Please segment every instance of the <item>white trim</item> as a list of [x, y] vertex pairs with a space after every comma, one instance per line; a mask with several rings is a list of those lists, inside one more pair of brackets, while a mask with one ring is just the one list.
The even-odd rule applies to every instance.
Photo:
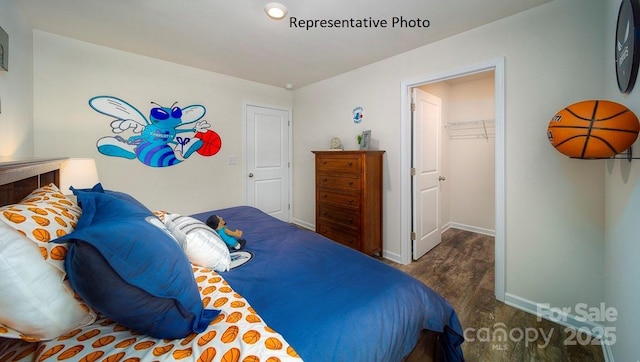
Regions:
[[[589, 321], [576, 315], [562, 310], [562, 308], [554, 308], [546, 304], [540, 304], [518, 296], [506, 293], [504, 303], [512, 307], [516, 308], [534, 315], [541, 319], [545, 319], [565, 327], [571, 328], [584, 333], [591, 337], [599, 338], [600, 336], [594, 335], [593, 331], [604, 331], [605, 326], [599, 323]], [[611, 345], [607, 343], [601, 343], [601, 345], [605, 361], [610, 362], [614, 361], [611, 349]], [[573, 340], [564, 340], [565, 343], [580, 342]], [[568, 338], [573, 337], [571, 334]]]
[[299, 219], [295, 218], [293, 218], [291, 222], [291, 223], [302, 227], [308, 229], [312, 231], [315, 231], [315, 225]]
[[391, 252], [384, 250], [383, 249], [382, 256], [383, 258], [403, 265], [401, 255], [396, 253]]
[[450, 222], [446, 224], [447, 229], [452, 228], [458, 229], [485, 235], [494, 237], [495, 235], [495, 230], [488, 229], [470, 225], [453, 222]]
[[[495, 148], [495, 188], [496, 214], [495, 237], [495, 295], [498, 300], [504, 301], [505, 295], [506, 274], [505, 269], [505, 229], [506, 225], [505, 198], [505, 135], [504, 131], [505, 123], [505, 78], [504, 57], [437, 74], [401, 82], [401, 136], [400, 141], [402, 145], [411, 145], [411, 119], [410, 104], [411, 100], [410, 91], [412, 87], [494, 69], [495, 75], [495, 127], [496, 131]], [[411, 241], [410, 237], [411, 213], [410, 167], [411, 163], [411, 150], [407, 147], [401, 147], [400, 174], [401, 187], [400, 192], [400, 210], [401, 224], [400, 229], [401, 251], [400, 258], [402, 264], [409, 264], [411, 260]]]
[[498, 300], [504, 301], [506, 290], [506, 183], [506, 163], [505, 104], [506, 100], [505, 85], [505, 61], [503, 57], [494, 62], [495, 102], [496, 102], [495, 111], [495, 216], [495, 284], [495, 295]]
[[[401, 221], [400, 228], [400, 262], [408, 265], [411, 261], [411, 249], [412, 245], [411, 234], [411, 188], [410, 186], [412, 181], [410, 176], [411, 168], [411, 151], [410, 147], [401, 147], [400, 152], [401, 156], [400, 163], [400, 217]], [[420, 80], [408, 82], [401, 82], [401, 124], [400, 145], [411, 145], [411, 87], [424, 81]]]
[[602, 344], [603, 355], [605, 360], [605, 362], [614, 362], [613, 351], [612, 353], [611, 346], [608, 344]]

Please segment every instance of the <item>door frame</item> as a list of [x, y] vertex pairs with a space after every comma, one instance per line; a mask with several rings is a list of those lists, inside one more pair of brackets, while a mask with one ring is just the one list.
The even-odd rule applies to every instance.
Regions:
[[[493, 70], [495, 86], [495, 241], [495, 297], [500, 301], [504, 301], [506, 285], [506, 260], [505, 256], [506, 232], [505, 153], [505, 57], [495, 59], [436, 74], [401, 82], [401, 145], [411, 145], [412, 134], [411, 119], [411, 88], [426, 84], [450, 79], [481, 72]], [[411, 147], [401, 147], [401, 170], [400, 174], [401, 188], [400, 192], [401, 240], [401, 262], [408, 265], [411, 261], [411, 200], [412, 196], [411, 185]]]
[[[272, 109], [287, 112], [289, 117], [288, 132], [287, 136], [289, 145], [287, 157], [288, 167], [287, 178], [288, 176], [288, 184], [287, 191], [289, 202], [287, 222], [290, 222], [293, 214], [293, 207], [292, 198], [293, 194], [292, 179], [292, 115], [292, 108], [288, 107], [280, 107], [257, 102], [243, 101], [242, 110], [243, 117], [242, 120], [242, 136], [243, 152], [246, 158], [248, 154], [247, 123], [247, 107], [251, 106]], [[248, 205], [248, 185], [247, 176], [249, 171], [247, 167], [248, 162], [244, 161], [242, 163], [242, 173], [243, 205]]]

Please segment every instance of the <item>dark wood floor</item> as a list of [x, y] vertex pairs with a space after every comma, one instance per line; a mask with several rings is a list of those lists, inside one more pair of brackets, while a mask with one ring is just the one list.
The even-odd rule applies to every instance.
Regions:
[[[402, 265], [383, 259], [387, 263], [416, 277], [446, 298], [457, 311], [463, 328], [466, 332], [466, 339], [462, 347], [466, 360], [471, 362], [480, 361], [551, 361], [555, 362], [570, 361], [604, 361], [603, 353], [600, 345], [567, 345], [566, 341], [577, 340], [565, 327], [546, 320], [538, 321], [536, 316], [509, 306], [496, 300], [494, 293], [494, 238], [488, 236], [450, 228], [443, 235], [442, 242], [423, 257], [409, 265]], [[506, 340], [499, 340], [497, 334], [492, 338], [493, 333], [502, 329], [508, 333]]]

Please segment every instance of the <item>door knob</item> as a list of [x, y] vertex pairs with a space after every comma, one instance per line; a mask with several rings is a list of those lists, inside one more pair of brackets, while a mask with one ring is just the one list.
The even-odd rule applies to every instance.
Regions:
[[248, 177], [252, 178], [254, 176], [253, 173], [249, 173], [248, 176]]
[[443, 176], [439, 176], [439, 181], [444, 181], [447, 179]]

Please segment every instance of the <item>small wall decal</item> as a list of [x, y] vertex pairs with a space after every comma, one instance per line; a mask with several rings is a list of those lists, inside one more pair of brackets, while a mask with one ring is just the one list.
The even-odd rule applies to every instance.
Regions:
[[364, 116], [363, 108], [359, 106], [353, 109], [352, 114], [353, 122], [356, 123], [356, 124], [361, 122]]
[[[113, 119], [110, 124], [113, 135], [99, 138], [96, 145], [100, 153], [109, 156], [137, 160], [150, 167], [166, 167], [175, 165], [187, 159], [195, 153], [205, 156], [213, 156], [220, 150], [222, 143], [219, 135], [214, 131], [209, 129], [210, 125], [207, 121], [202, 119], [207, 111], [203, 105], [191, 105], [183, 108], [177, 107], [177, 102], [169, 107], [164, 107], [151, 101], [154, 106], [150, 109], [148, 119], [136, 107], [121, 99], [110, 96], [98, 96], [90, 99], [89, 104], [94, 110]], [[121, 135], [131, 134], [126, 138]]]

